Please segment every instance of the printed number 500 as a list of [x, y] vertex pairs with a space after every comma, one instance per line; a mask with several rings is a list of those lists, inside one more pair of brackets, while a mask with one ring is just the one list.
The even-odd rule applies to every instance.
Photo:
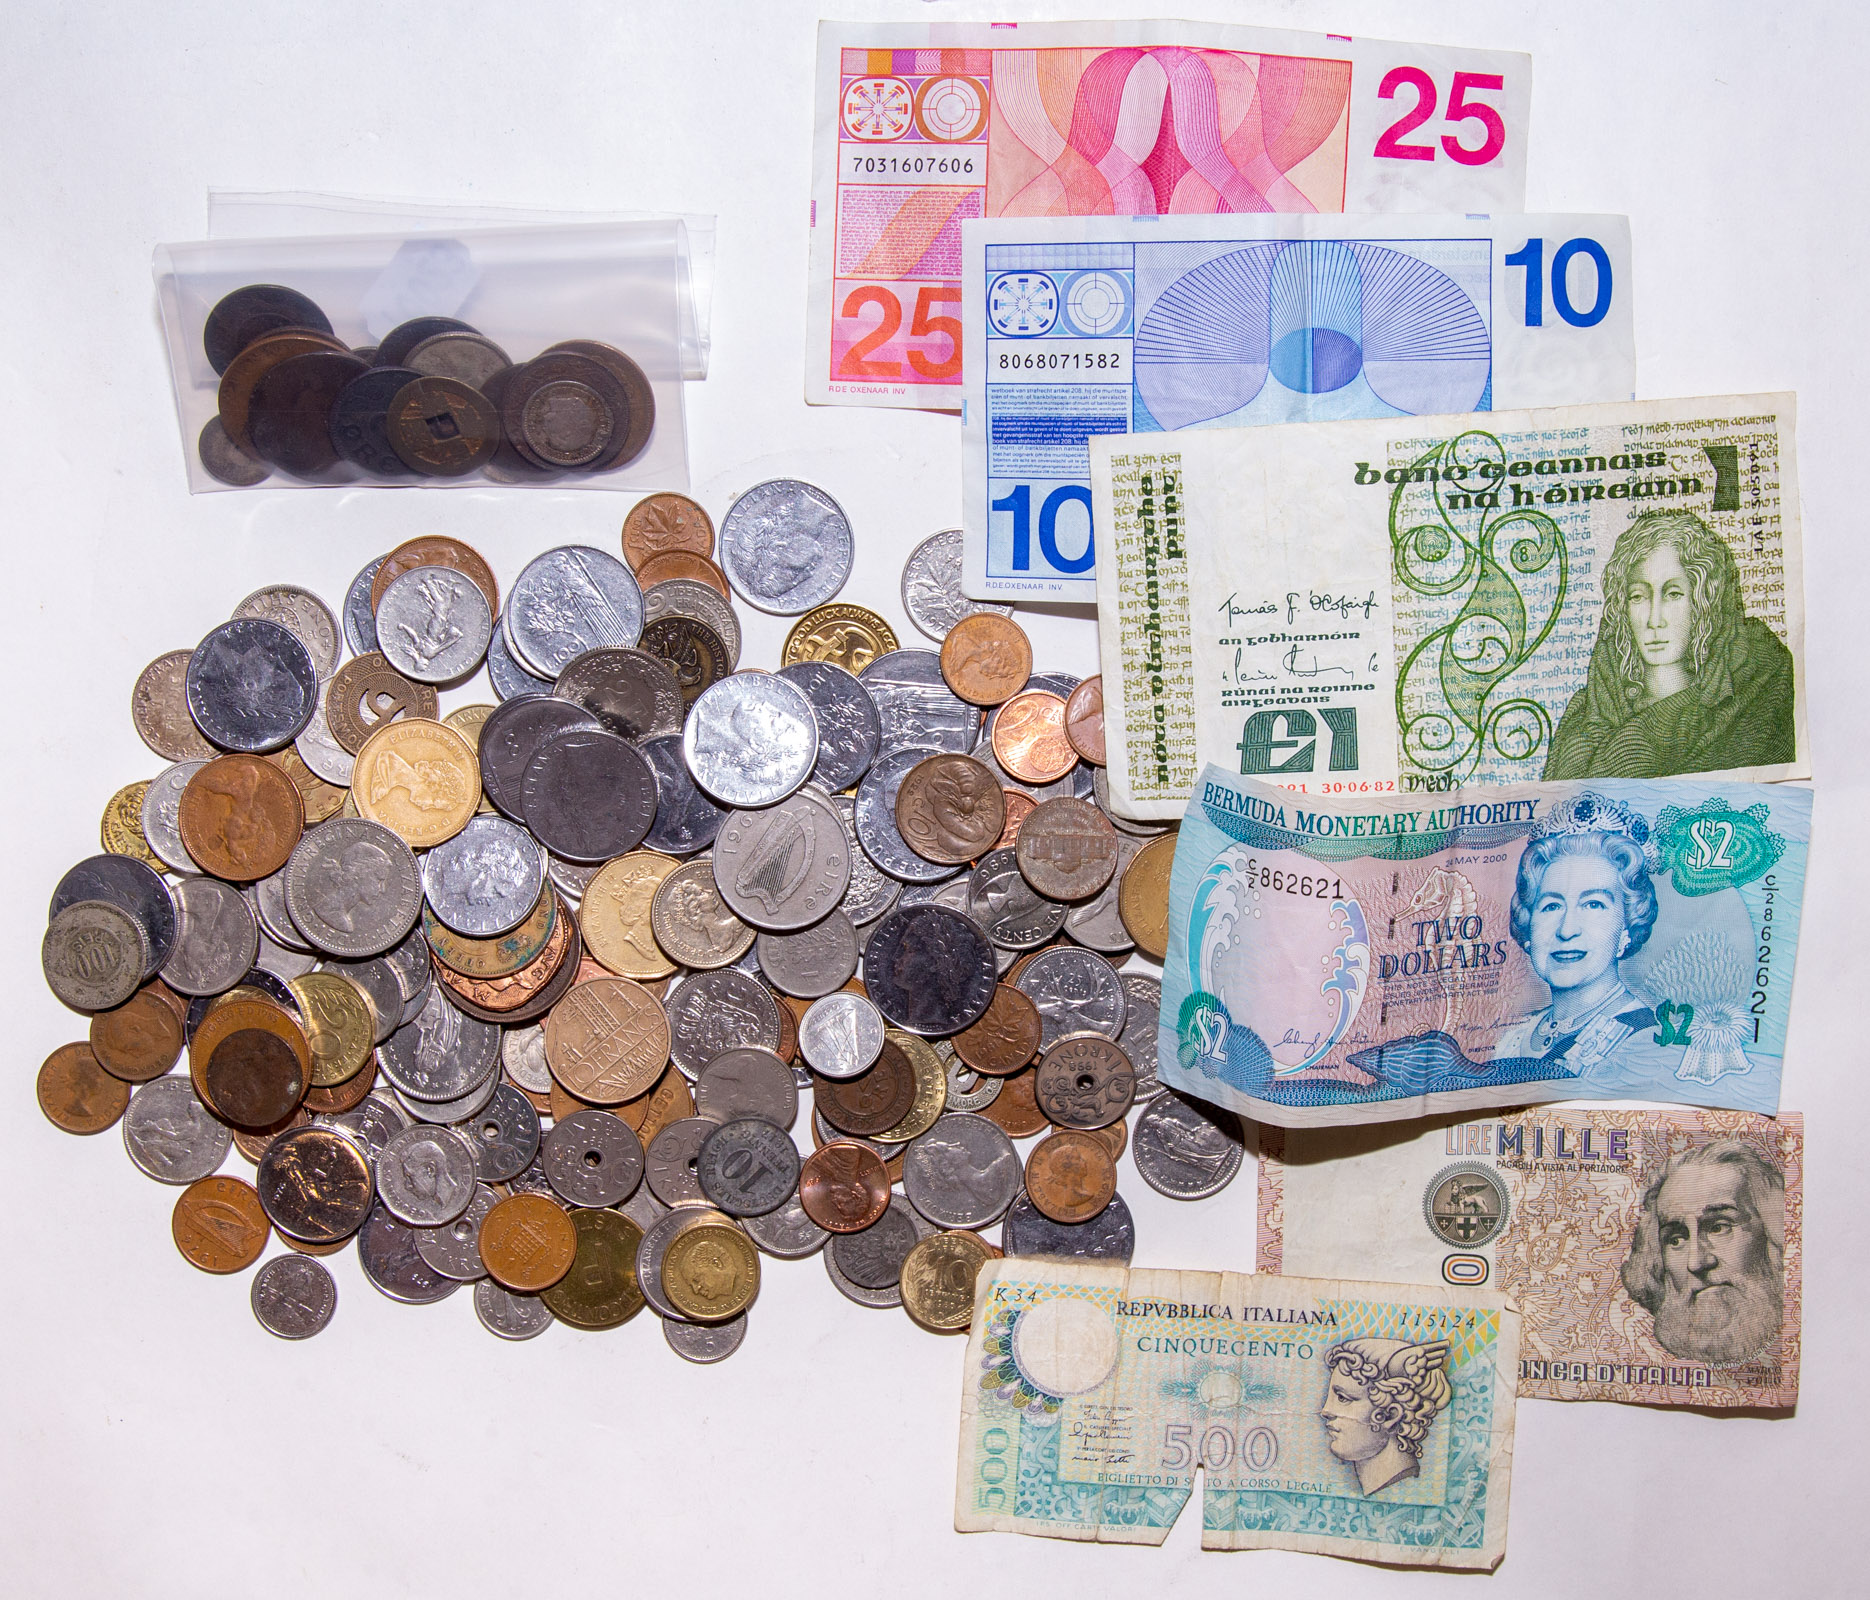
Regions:
[[[885, 284], [867, 284], [850, 291], [839, 308], [841, 318], [859, 318], [873, 305], [881, 312], [880, 319], [848, 348], [838, 364], [837, 375], [846, 378], [901, 379], [902, 361], [886, 357], [873, 359], [874, 353], [896, 340], [903, 322], [903, 305], [894, 289]], [[933, 314], [933, 308], [941, 303], [961, 304], [961, 285], [923, 285], [917, 292], [908, 337], [946, 337], [946, 353], [934, 358], [941, 349], [939, 342], [922, 349], [910, 348], [903, 352], [912, 372], [923, 381], [951, 382], [959, 379], [962, 369], [962, 324], [958, 317]]]

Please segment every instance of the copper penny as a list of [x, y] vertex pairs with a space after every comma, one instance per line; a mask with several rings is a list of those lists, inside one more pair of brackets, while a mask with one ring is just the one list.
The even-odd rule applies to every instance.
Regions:
[[256, 455], [250, 431], [252, 398], [255, 388], [269, 370], [293, 356], [325, 350], [350, 354], [348, 346], [333, 336], [309, 330], [283, 330], [254, 340], [234, 357], [220, 379], [217, 407], [225, 433], [245, 454]]
[[391, 582], [405, 573], [419, 567], [437, 566], [459, 571], [480, 589], [495, 617], [500, 614], [500, 598], [497, 582], [491, 568], [479, 553], [463, 542], [444, 536], [430, 535], [410, 540], [392, 550], [382, 561], [372, 582], [371, 609], [374, 614]]
[[546, 1015], [570, 990], [583, 958], [582, 945], [574, 918], [568, 916], [564, 919], [569, 925], [570, 947], [554, 974], [531, 999], [511, 1010], [499, 1010], [482, 1007], [451, 988], [455, 998], [452, 1003], [471, 1017], [503, 1026], [511, 1026], [536, 1020]]
[[1121, 854], [1117, 834], [1111, 822], [1090, 802], [1064, 796], [1042, 802], [1022, 824], [1014, 855], [1021, 875], [1038, 894], [1055, 901], [1082, 901], [1100, 892], [1113, 876]]
[[1102, 766], [1107, 763], [1101, 674], [1082, 681], [1067, 699], [1065, 709], [1065, 730], [1069, 741], [1080, 758], [1093, 765]]
[[1035, 1096], [1036, 1069], [1026, 1068], [1003, 1079], [1001, 1093], [978, 1113], [999, 1125], [1011, 1138], [1024, 1138], [1050, 1127], [1049, 1120], [1038, 1105]]
[[367, 1097], [376, 1084], [378, 1067], [375, 1051], [361, 1071], [343, 1083], [329, 1086], [313, 1086], [308, 1089], [302, 1103], [305, 1108], [313, 1113], [334, 1114], [353, 1109]]
[[1003, 1078], [1030, 1064], [1041, 1045], [1043, 1017], [1033, 1000], [1004, 981], [997, 985], [987, 1010], [977, 1022], [952, 1037], [951, 1044], [960, 1060], [975, 1071]]
[[93, 1015], [89, 1032], [90, 1047], [98, 1065], [113, 1076], [132, 1083], [141, 1083], [166, 1074], [179, 1058], [185, 1042], [184, 1020], [165, 997], [167, 987], [152, 983], [119, 1007]]
[[1083, 1131], [1102, 1127], [1124, 1116], [1134, 1102], [1136, 1078], [1131, 1061], [1117, 1045], [1098, 1033], [1078, 1032], [1059, 1038], [1038, 1064], [1034, 1089], [1037, 1104], [1054, 1125]]
[[913, 851], [927, 860], [947, 865], [959, 865], [975, 860], [993, 848], [1005, 826], [1005, 796], [994, 774], [982, 763], [966, 755], [946, 753], [929, 756], [910, 769], [898, 790], [894, 814], [898, 830]]
[[528, 1192], [510, 1196], [492, 1207], [482, 1221], [479, 1236], [481, 1258], [492, 1278], [514, 1292], [537, 1293], [558, 1283], [570, 1269], [576, 1254], [577, 1232], [572, 1219], [562, 1207], [544, 1195]]
[[784, 1001], [788, 997], [778, 997], [783, 1001], [779, 1007], [780, 1027], [780, 1038], [776, 1053], [782, 1061], [790, 1065], [797, 1061], [799, 1046], [798, 1028], [796, 1015]]
[[1023, 791], [1008, 789], [1003, 791], [1005, 810], [1005, 821], [1002, 833], [993, 848], [1012, 848], [1016, 845], [1019, 832], [1024, 821], [1039, 804], [1035, 798]]
[[1005, 702], [996, 714], [992, 736], [992, 750], [1004, 771], [1021, 783], [1044, 785], [1056, 781], [1071, 771], [1078, 758], [1065, 733], [1065, 702], [1058, 695], [1042, 690], [1028, 690]]
[[802, 1164], [799, 1182], [799, 1196], [802, 1207], [812, 1222], [832, 1233], [855, 1233], [876, 1223], [888, 1207], [891, 1192], [890, 1179], [882, 1159], [867, 1146], [852, 1140], [834, 1140], [822, 1146]]
[[205, 764], [188, 782], [178, 803], [177, 826], [184, 845], [195, 862], [210, 874], [230, 881], [249, 882], [269, 876], [285, 865], [305, 828], [304, 808], [297, 788], [279, 768], [255, 754], [227, 754]]
[[637, 981], [607, 975], [573, 987], [547, 1018], [545, 1036], [547, 1061], [554, 1078], [579, 1097], [607, 1106], [624, 1102], [650, 1090], [669, 1062], [671, 1039], [669, 1023], [662, 1006]]
[[302, 1103], [279, 1123], [269, 1128], [256, 1130], [238, 1129], [233, 1134], [234, 1147], [245, 1160], [256, 1165], [270, 1144], [281, 1134], [296, 1128], [309, 1125], [311, 1119]]
[[1084, 1134], [1100, 1141], [1110, 1153], [1113, 1162], [1121, 1158], [1127, 1148], [1128, 1140], [1128, 1125], [1126, 1120], [1120, 1118], [1100, 1128], [1085, 1130], [1057, 1130]]
[[705, 509], [689, 497], [672, 493], [657, 493], [638, 501], [627, 514], [621, 530], [622, 553], [633, 570], [640, 571], [646, 561], [667, 553], [683, 553], [706, 559], [712, 556], [715, 546], [715, 529]]
[[38, 1073], [36, 1090], [39, 1106], [49, 1121], [67, 1133], [86, 1135], [100, 1132], [114, 1125], [126, 1111], [131, 1093], [127, 1083], [102, 1069], [88, 1043], [76, 1042], [59, 1047], [46, 1058]]
[[570, 950], [574, 924], [570, 913], [560, 903], [559, 912], [543, 949], [526, 965], [513, 972], [494, 978], [473, 977], [457, 972], [435, 951], [435, 973], [438, 980], [453, 994], [486, 1011], [505, 1013], [515, 1011], [537, 997], [559, 972]]
[[1169, 925], [1169, 888], [1177, 835], [1175, 831], [1152, 840], [1133, 856], [1124, 873], [1119, 889], [1119, 914], [1126, 930], [1142, 953], [1159, 962], [1166, 960]]
[[974, 705], [999, 705], [1023, 689], [1031, 675], [1034, 654], [1024, 630], [1004, 614], [984, 610], [962, 617], [949, 631], [940, 649], [940, 668], [945, 681], [958, 697]]
[[1039, 1141], [1026, 1159], [1025, 1180], [1027, 1194], [1037, 1208], [1050, 1219], [1067, 1225], [1088, 1221], [1101, 1213], [1116, 1193], [1116, 1165], [1103, 1142], [1084, 1132], [1061, 1132]]
[[865, 1138], [894, 1128], [915, 1106], [917, 1082], [913, 1063], [900, 1046], [886, 1037], [877, 1061], [864, 1072], [845, 1080], [814, 1079], [814, 1104], [827, 1123], [842, 1132]]
[[286, 1245], [298, 1253], [310, 1256], [325, 1256], [337, 1254], [348, 1247], [355, 1235], [348, 1235], [338, 1240], [321, 1244], [296, 1239], [288, 1235], [280, 1234], [279, 1239]]
[[335, 740], [354, 757], [381, 724], [401, 718], [435, 719], [440, 708], [436, 689], [428, 684], [418, 685], [401, 675], [380, 652], [371, 652], [346, 662], [331, 679], [325, 702], [327, 724]]
[[179, 1252], [193, 1265], [206, 1272], [225, 1275], [243, 1270], [260, 1257], [271, 1230], [255, 1188], [242, 1180], [225, 1176], [208, 1176], [189, 1185], [178, 1198], [172, 1216], [172, 1234]]
[[282, 1009], [266, 1000], [226, 1000], [209, 1011], [189, 1043], [190, 1074], [197, 1093], [211, 1112], [234, 1127], [262, 1130], [284, 1121], [302, 1099], [311, 1081], [311, 1047], [297, 1023]]
[[724, 574], [717, 564], [705, 556], [677, 550], [671, 550], [649, 556], [635, 569], [639, 584], [645, 590], [670, 579], [687, 579], [701, 582], [714, 589], [725, 599], [730, 598], [729, 588]]

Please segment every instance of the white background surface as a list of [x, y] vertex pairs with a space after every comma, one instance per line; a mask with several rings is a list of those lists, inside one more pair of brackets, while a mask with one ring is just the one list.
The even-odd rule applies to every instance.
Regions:
[[[262, 582], [299, 581], [338, 603], [354, 571], [402, 538], [437, 531], [477, 544], [504, 581], [551, 543], [614, 544], [628, 497], [507, 491], [186, 495], [147, 265], [155, 242], [201, 236], [208, 184], [559, 206], [714, 211], [720, 219], [712, 376], [688, 391], [695, 493], [717, 516], [738, 488], [781, 473], [814, 479], [843, 501], [860, 535], [848, 599], [878, 607], [912, 640], [897, 597], [900, 562], [914, 540], [959, 520], [957, 424], [946, 416], [804, 407], [801, 398], [814, 8], [797, 0], [568, 4], [12, 4], [0, 45], [4, 459], [4, 824], [10, 891], [0, 966], [14, 1000], [0, 1131], [5, 1287], [0, 1324], [0, 1587], [12, 1595], [440, 1595], [1118, 1592], [1552, 1595], [1861, 1594], [1864, 1218], [1870, 1193], [1861, 1151], [1866, 792], [1864, 438], [1863, 10], [1583, 0], [1568, 4], [1181, 4], [1179, 15], [1529, 50], [1536, 57], [1528, 209], [1628, 211], [1635, 240], [1640, 396], [1798, 389], [1812, 734], [1819, 794], [1784, 1098], [1809, 1119], [1803, 1402], [1794, 1418], [1720, 1417], [1606, 1405], [1521, 1405], [1508, 1558], [1495, 1577], [1460, 1580], [1287, 1554], [1203, 1554], [1192, 1505], [1164, 1549], [1097, 1547], [950, 1531], [961, 1346], [842, 1300], [817, 1262], [771, 1263], [742, 1353], [715, 1369], [680, 1363], [648, 1313], [618, 1332], [503, 1345], [480, 1330], [466, 1293], [428, 1309], [390, 1304], [341, 1256], [336, 1322], [304, 1346], [273, 1341], [249, 1317], [246, 1286], [186, 1267], [168, 1238], [173, 1197], [129, 1165], [117, 1134], [73, 1140], [39, 1118], [31, 1081], [46, 1053], [84, 1030], [41, 986], [37, 955], [47, 897], [63, 867], [96, 849], [98, 813], [115, 787], [159, 768], [130, 727], [128, 690], [144, 662], [195, 640]], [[1250, 1173], [1215, 1203], [1181, 1207], [1152, 1195], [1123, 1163], [1143, 1265], [1246, 1269], [1252, 1261]], [[1040, 665], [1095, 670], [1089, 621], [1032, 619]], [[994, 12], [843, 0], [837, 15], [935, 19]], [[746, 663], [773, 664], [783, 628], [748, 612]], [[1019, 6], [1001, 16], [1129, 15], [1130, 5]]]

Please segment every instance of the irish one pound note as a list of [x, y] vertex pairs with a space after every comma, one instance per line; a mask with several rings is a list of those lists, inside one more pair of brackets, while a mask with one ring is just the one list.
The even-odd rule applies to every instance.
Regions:
[[1492, 1569], [1504, 1555], [1521, 1317], [1502, 1294], [1488, 1288], [1122, 1268], [1112, 1263], [1016, 1259], [990, 1262], [980, 1275], [964, 1374], [956, 1499], [957, 1530], [1022, 1532], [1088, 1541], [1161, 1544], [1203, 1473], [1202, 1546], [1212, 1549], [1276, 1548], [1418, 1566]]
[[1312, 794], [1433, 794], [1475, 784], [1702, 773], [1769, 781], [1810, 775], [1804, 708], [1802, 563], [1791, 395], [1779, 394], [1581, 406], [1552, 410], [1215, 431], [1091, 441], [1103, 682], [1113, 807], [1135, 817], [1176, 816], [1207, 762]]
[[1494, 1287], [1506, 1292], [1523, 1313], [1518, 1379], [1520, 1396], [1708, 1407], [1789, 1407], [1797, 1402], [1801, 1337], [1803, 1118], [1699, 1110], [1543, 1107], [1523, 1112], [1377, 1128], [1261, 1131], [1259, 1270]]
[[1162, 1081], [1262, 1122], [1291, 1126], [1395, 1121], [1453, 1111], [1571, 1099], [1668, 1101], [1762, 1113], [1776, 1112], [1809, 843], [1810, 790], [1701, 780], [1594, 780], [1340, 800], [1303, 795], [1207, 768], [1182, 824], [1172, 872], [1159, 1042]]

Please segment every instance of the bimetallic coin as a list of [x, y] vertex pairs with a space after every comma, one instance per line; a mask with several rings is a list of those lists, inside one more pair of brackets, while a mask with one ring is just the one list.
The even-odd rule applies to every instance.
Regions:
[[171, 892], [176, 907], [178, 931], [175, 946], [163, 968], [164, 981], [178, 993], [191, 996], [219, 994], [234, 986], [253, 967], [258, 951], [259, 930], [253, 914], [238, 890], [214, 878], [195, 877], [183, 880]]
[[187, 674], [193, 651], [175, 650], [158, 657], [140, 672], [131, 697], [132, 721], [139, 736], [150, 749], [170, 762], [205, 761], [219, 753], [195, 725], [187, 704]]
[[730, 1216], [747, 1217], [763, 1215], [777, 1209], [797, 1191], [801, 1161], [792, 1140], [778, 1125], [754, 1116], [720, 1124], [703, 1141], [696, 1155], [696, 1179], [707, 1200]]
[[277, 623], [258, 617], [232, 620], [212, 630], [193, 651], [186, 675], [186, 706], [197, 727], [215, 744], [229, 751], [262, 752], [286, 745], [305, 727], [318, 701], [318, 676], [312, 659], [301, 640]]
[[657, 802], [656, 779], [644, 759], [625, 738], [599, 730], [572, 730], [542, 742], [528, 763], [520, 785], [520, 806], [529, 829], [552, 854], [578, 861], [601, 862], [636, 849], [654, 819]]
[[423, 878], [409, 845], [387, 826], [358, 818], [335, 818], [303, 837], [295, 847], [284, 873], [284, 902], [291, 929], [331, 955], [357, 960], [393, 950], [408, 938], [423, 904]]
[[742, 494], [727, 511], [720, 528], [720, 562], [735, 590], [755, 608], [784, 615], [798, 615], [831, 599], [848, 579], [854, 555], [852, 528], [841, 507], [827, 493], [799, 480], [779, 479], [760, 484]]
[[872, 661], [897, 649], [899, 644], [889, 624], [872, 610], [846, 603], [817, 606], [790, 629], [780, 655], [784, 666], [808, 662], [834, 664], [852, 674], [861, 673]]
[[126, 1002], [144, 980], [149, 960], [149, 940], [135, 919], [114, 904], [97, 900], [76, 902], [55, 914], [42, 941], [42, 968], [48, 985], [60, 1002], [75, 1010], [90, 1012], [106, 1010]]
[[739, 1349], [744, 1340], [747, 1327], [747, 1317], [744, 1312], [724, 1322], [712, 1324], [664, 1318], [662, 1322], [665, 1339], [671, 1349], [685, 1360], [698, 1364], [712, 1364], [728, 1358]]
[[440, 566], [414, 568], [391, 581], [375, 611], [380, 652], [400, 671], [415, 682], [441, 684], [461, 679], [480, 665], [492, 636], [493, 617], [486, 597], [466, 573]]
[[138, 1168], [161, 1183], [185, 1185], [218, 1170], [232, 1146], [232, 1129], [214, 1117], [198, 1097], [187, 1074], [156, 1078], [135, 1091], [123, 1118], [123, 1137], [127, 1153]]
[[488, 1331], [505, 1340], [522, 1341], [537, 1337], [556, 1320], [537, 1294], [516, 1293], [495, 1282], [489, 1277], [476, 1282], [473, 1297], [477, 1317]]
[[69, 1133], [85, 1135], [101, 1132], [115, 1124], [124, 1114], [132, 1098], [129, 1084], [102, 1069], [89, 1043], [72, 1043], [57, 1048], [42, 1064], [36, 1082], [36, 1095], [43, 1114], [56, 1126]]
[[704, 624], [722, 643], [727, 653], [728, 671], [737, 669], [743, 643], [739, 619], [730, 601], [726, 581], [710, 563], [700, 563], [707, 571], [694, 577], [664, 576], [659, 580], [650, 574], [667, 561], [685, 561], [693, 558], [674, 556], [652, 559], [638, 575], [644, 587], [645, 624], [671, 616], [685, 616]]
[[1147, 1184], [1168, 1197], [1187, 1200], [1208, 1198], [1226, 1187], [1238, 1173], [1244, 1158], [1244, 1136], [1240, 1121], [1232, 1111], [1167, 1090], [1152, 1099], [1137, 1120], [1133, 1141], [1133, 1160]]
[[928, 860], [955, 867], [977, 859], [992, 849], [1003, 831], [1005, 819], [1004, 794], [996, 777], [982, 764], [966, 756], [944, 753], [923, 758], [905, 775], [895, 798], [894, 815], [898, 832], [911, 849]]
[[516, 1193], [492, 1207], [481, 1221], [477, 1243], [483, 1262], [492, 1278], [506, 1289], [519, 1293], [535, 1294], [558, 1282], [572, 1266], [578, 1240], [570, 1215], [558, 1204], [540, 1193]]
[[555, 1192], [572, 1207], [613, 1206], [627, 1198], [644, 1178], [645, 1154], [636, 1134], [621, 1119], [605, 1111], [586, 1107], [558, 1121], [545, 1137], [541, 1150], [541, 1163]]
[[940, 906], [925, 905], [895, 910], [881, 921], [864, 950], [863, 973], [867, 994], [886, 1019], [916, 1034], [953, 1035], [981, 1019], [993, 998], [998, 971], [992, 946], [972, 919]]
[[834, 910], [816, 925], [793, 933], [762, 932], [755, 942], [762, 973], [783, 994], [813, 1000], [841, 989], [855, 973], [859, 955], [855, 929], [841, 910]]
[[473, 1282], [489, 1275], [479, 1248], [479, 1234], [485, 1218], [502, 1198], [484, 1184], [479, 1184], [466, 1211], [450, 1223], [417, 1230], [417, 1250], [433, 1270], [455, 1281]]
[[1121, 1034], [1125, 1018], [1124, 991], [1111, 963], [1091, 951], [1060, 946], [1039, 951], [1013, 979], [1014, 986], [1030, 998], [1042, 1014], [1041, 1049], [1048, 1049], [1066, 1034], [1091, 1030], [1113, 1040]]
[[642, 651], [661, 664], [675, 682], [684, 711], [710, 687], [727, 677], [734, 666], [725, 642], [709, 625], [684, 615], [664, 615], [646, 623], [640, 641]]
[[466, 1140], [449, 1128], [418, 1123], [392, 1136], [376, 1160], [376, 1178], [380, 1197], [393, 1216], [415, 1228], [433, 1227], [458, 1218], [473, 1200], [476, 1184], [474, 1153]]
[[1130, 1063], [1116, 1044], [1100, 1033], [1085, 1032], [1065, 1035], [1048, 1047], [1038, 1067], [1034, 1088], [1037, 1102], [1052, 1123], [1064, 1128], [1087, 1130], [1104, 1127], [1126, 1115], [1134, 1100], [1135, 1076]]
[[792, 1070], [775, 1052], [755, 1047], [739, 1047], [722, 1052], [708, 1063], [696, 1077], [693, 1092], [697, 1115], [724, 1124], [750, 1117], [763, 1120], [780, 1129], [790, 1128], [797, 1115], [798, 1089]]
[[979, 710], [954, 696], [942, 675], [939, 654], [928, 650], [900, 649], [877, 658], [859, 676], [876, 705], [880, 716], [882, 748], [887, 752], [917, 745], [966, 755], [974, 749], [982, 723]]
[[965, 1332], [972, 1318], [976, 1284], [980, 1268], [994, 1256], [993, 1249], [971, 1232], [947, 1231], [920, 1238], [905, 1259], [899, 1276], [903, 1307], [917, 1324], [933, 1332]]
[[724, 1322], [743, 1314], [759, 1293], [760, 1267], [758, 1251], [741, 1229], [713, 1212], [702, 1211], [673, 1233], [663, 1255], [661, 1281], [663, 1294], [681, 1316], [697, 1322]]
[[865, 996], [841, 990], [814, 1001], [799, 1024], [800, 1049], [812, 1069], [823, 1077], [836, 1080], [852, 1078], [867, 1070], [877, 1059], [884, 1045], [885, 1025], [882, 1016]]
[[269, 1221], [284, 1235], [311, 1243], [328, 1243], [349, 1237], [362, 1225], [372, 1205], [375, 1191], [371, 1165], [360, 1145], [334, 1128], [309, 1125], [287, 1130], [271, 1140], [258, 1161], [254, 1184]]
[[1011, 1204], [1020, 1187], [1020, 1161], [1009, 1136], [985, 1117], [964, 1113], [945, 1114], [908, 1146], [903, 1159], [903, 1189], [912, 1206], [927, 1220], [943, 1228], [976, 1228], [998, 1219]]
[[840, 904], [850, 880], [850, 852], [839, 818], [829, 802], [809, 793], [793, 795], [763, 810], [730, 812], [720, 829], [713, 855], [714, 878], [724, 900], [746, 923], [771, 932], [792, 932], [821, 922]]
[[901, 579], [901, 594], [905, 611], [916, 627], [929, 637], [940, 642], [964, 616], [986, 612], [1008, 615], [1013, 607], [970, 600], [962, 593], [963, 530], [951, 529], [937, 533], [919, 544], [905, 563]]
[[280, 1338], [296, 1340], [313, 1337], [330, 1323], [337, 1304], [337, 1289], [329, 1271], [318, 1262], [300, 1254], [290, 1254], [269, 1259], [256, 1274], [250, 1292], [250, 1306], [262, 1328]]
[[423, 893], [439, 919], [458, 932], [476, 939], [493, 938], [523, 924], [537, 909], [545, 883], [546, 854], [527, 830], [501, 816], [477, 815], [454, 837], [430, 850], [422, 867]]
[[617, 559], [592, 547], [566, 546], [548, 550], [528, 564], [514, 584], [502, 622], [506, 640], [521, 665], [535, 675], [552, 681], [580, 654], [599, 647], [630, 648], [637, 644], [643, 625], [642, 594], [631, 571]]
[[771, 806], [793, 792], [809, 776], [817, 759], [818, 733], [810, 702], [797, 685], [768, 673], [737, 673], [706, 690], [692, 705], [684, 731], [683, 757], [696, 783], [716, 800], [737, 807]]
[[253, 1187], [236, 1178], [212, 1175], [193, 1182], [178, 1198], [172, 1214], [172, 1236], [182, 1256], [198, 1269], [215, 1274], [227, 1274], [243, 1270], [261, 1256], [271, 1229]]
[[641, 1310], [646, 1300], [637, 1282], [636, 1259], [644, 1234], [637, 1224], [617, 1212], [604, 1209], [580, 1209], [570, 1217], [578, 1239], [573, 1261], [567, 1273], [540, 1296], [553, 1315], [573, 1326], [594, 1331], [622, 1325]]
[[1135, 1249], [1135, 1229], [1129, 1209], [1121, 1195], [1115, 1195], [1099, 1215], [1081, 1224], [1061, 1224], [1045, 1216], [1023, 1193], [1008, 1211], [1002, 1227], [1002, 1246], [1007, 1256], [1048, 1256], [1129, 1262]]

